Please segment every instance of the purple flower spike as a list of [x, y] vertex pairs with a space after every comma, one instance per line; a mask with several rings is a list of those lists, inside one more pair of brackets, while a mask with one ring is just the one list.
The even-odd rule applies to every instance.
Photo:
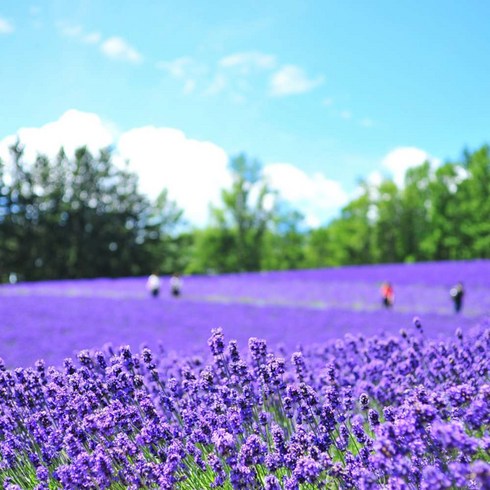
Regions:
[[413, 318], [413, 324], [418, 331], [421, 332], [422, 332], [422, 324], [420, 318], [416, 316], [416, 317]]
[[212, 329], [212, 335], [208, 340], [208, 344], [213, 355], [213, 356], [217, 357], [222, 355], [224, 351], [225, 347], [224, 340], [224, 336], [222, 332], [222, 328]]

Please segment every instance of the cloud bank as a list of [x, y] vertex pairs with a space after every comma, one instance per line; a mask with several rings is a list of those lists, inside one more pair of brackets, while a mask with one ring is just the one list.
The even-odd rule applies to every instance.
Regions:
[[6, 19], [0, 17], [0, 34], [10, 34], [14, 32], [14, 28], [13, 24]]
[[141, 61], [142, 57], [140, 53], [134, 48], [128, 44], [125, 40], [120, 37], [111, 37], [101, 43], [100, 48], [103, 53], [107, 56], [114, 59], [118, 60], [127, 61], [133, 63], [137, 63]]
[[[0, 157], [8, 163], [10, 157], [8, 147], [18, 139], [25, 145], [25, 158], [29, 163], [39, 153], [54, 157], [62, 145], [69, 157], [73, 155], [76, 148], [85, 145], [95, 154], [102, 147], [113, 146], [115, 163], [129, 162], [129, 168], [139, 176], [140, 190], [153, 199], [166, 187], [170, 196], [184, 209], [187, 220], [195, 226], [206, 226], [209, 216], [209, 204], [221, 206], [221, 189], [229, 187], [231, 180], [228, 164], [229, 157], [223, 149], [211, 142], [194, 140], [178, 129], [150, 126], [135, 128], [118, 134], [113, 125], [103, 120], [96, 114], [69, 109], [57, 120], [36, 128], [23, 128], [0, 141]], [[264, 173], [272, 187], [278, 190], [282, 198], [304, 214], [309, 226], [318, 226], [334, 215], [338, 208], [347, 202], [348, 196], [339, 183], [328, 179], [320, 173], [310, 175], [290, 163], [269, 163], [264, 166]]]
[[425, 151], [415, 147], [398, 147], [388, 153], [384, 158], [382, 162], [383, 167], [389, 170], [395, 182], [399, 187], [403, 187], [405, 173], [409, 168], [418, 166], [427, 161], [428, 161], [434, 166], [438, 165], [440, 161], [427, 153]]
[[[160, 60], [154, 65], [159, 69], [165, 72], [172, 78], [183, 83], [187, 93], [189, 93], [202, 84], [205, 88], [200, 93], [208, 96], [220, 94], [227, 90], [233, 98], [241, 101], [252, 90], [265, 84], [267, 97], [282, 97], [307, 93], [324, 83], [324, 76], [310, 78], [302, 67], [292, 64], [280, 64], [275, 56], [257, 51], [247, 51], [245, 52], [234, 52], [219, 59], [215, 65], [199, 61], [190, 56], [184, 56], [171, 60]], [[190, 85], [193, 90], [188, 90]]]
[[265, 166], [264, 172], [272, 187], [279, 190], [281, 197], [292, 204], [294, 208], [300, 210], [305, 216], [305, 220], [308, 226], [317, 227], [323, 224], [327, 218], [334, 216], [339, 209], [348, 202], [348, 195], [339, 182], [328, 179], [321, 173], [309, 175], [294, 165], [287, 163], [273, 163]]
[[282, 96], [305, 93], [322, 84], [324, 80], [322, 76], [315, 79], [310, 79], [303, 70], [302, 68], [294, 65], [285, 65], [270, 78], [270, 93], [274, 96]]
[[152, 126], [131, 129], [120, 136], [117, 145], [119, 157], [129, 161], [131, 169], [139, 175], [142, 191], [154, 198], [166, 187], [169, 192], [169, 197], [173, 199], [184, 209], [186, 218], [193, 224], [200, 226], [206, 224], [209, 212], [209, 204], [219, 205], [221, 189], [230, 185], [231, 178], [227, 170], [228, 158], [224, 150], [212, 143], [190, 139], [182, 131], [170, 128], [159, 128]]
[[84, 44], [97, 46], [104, 55], [109, 58], [134, 64], [139, 63], [144, 59], [141, 53], [120, 36], [113, 36], [106, 39], [103, 39], [100, 33], [95, 31], [87, 32], [79, 25], [74, 25], [61, 22], [57, 26], [61, 35], [68, 38], [72, 38]]
[[57, 121], [51, 122], [37, 128], [20, 128], [16, 134], [10, 135], [0, 141], [0, 158], [8, 163], [10, 157], [8, 148], [18, 139], [25, 147], [24, 154], [26, 161], [32, 162], [38, 153], [53, 157], [57, 154], [62, 145], [68, 155], [73, 156], [75, 149], [85, 145], [90, 151], [95, 153], [101, 148], [111, 145], [114, 140], [114, 131], [108, 123], [104, 123], [98, 115], [74, 110], [68, 110]]
[[[209, 205], [221, 206], [221, 189], [230, 187], [231, 175], [228, 169], [229, 157], [221, 147], [209, 141], [201, 141], [190, 138], [179, 129], [150, 126], [138, 127], [119, 133], [113, 124], [103, 120], [96, 114], [69, 109], [57, 120], [36, 128], [20, 128], [17, 133], [0, 140], [0, 158], [8, 163], [10, 156], [8, 149], [18, 138], [25, 147], [25, 161], [33, 161], [39, 152], [53, 158], [62, 146], [69, 157], [73, 156], [75, 149], [85, 145], [94, 154], [101, 148], [112, 146], [114, 150], [114, 162], [119, 165], [129, 162], [129, 169], [139, 176], [140, 190], [153, 200], [164, 188], [168, 189], [169, 195], [182, 208], [189, 223], [196, 226], [206, 226], [209, 216]], [[278, 191], [282, 199], [288, 201], [291, 206], [304, 214], [306, 223], [312, 227], [320, 226], [336, 215], [340, 209], [352, 198], [338, 181], [329, 178], [320, 172], [309, 174], [290, 162], [266, 162], [263, 169], [270, 186]], [[380, 164], [390, 171], [398, 185], [403, 184], [403, 175], [408, 168], [428, 160], [435, 165], [439, 162], [422, 150], [414, 147], [399, 147], [388, 153]], [[375, 172], [370, 180], [375, 183]]]

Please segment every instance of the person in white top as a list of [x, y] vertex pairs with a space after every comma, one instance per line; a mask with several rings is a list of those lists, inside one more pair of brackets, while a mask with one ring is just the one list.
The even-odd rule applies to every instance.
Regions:
[[172, 296], [177, 297], [181, 295], [182, 285], [182, 279], [181, 279], [179, 274], [175, 273], [171, 276], [170, 281], [170, 291]]
[[160, 289], [160, 279], [158, 275], [154, 273], [148, 277], [147, 282], [147, 288], [150, 292], [150, 294], [154, 297], [158, 297]]

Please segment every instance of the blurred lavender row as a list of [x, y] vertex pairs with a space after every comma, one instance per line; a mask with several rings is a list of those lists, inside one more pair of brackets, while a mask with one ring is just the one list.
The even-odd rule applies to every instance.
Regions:
[[[59, 365], [65, 357], [74, 356], [80, 349], [100, 347], [107, 343], [115, 345], [127, 344], [137, 347], [144, 344], [154, 348], [161, 344], [168, 350], [186, 353], [201, 350], [212, 328], [223, 327], [225, 332], [243, 345], [253, 336], [262, 336], [272, 345], [281, 344], [291, 349], [301, 344], [321, 343], [348, 333], [379, 334], [395, 333], [410, 324], [415, 315], [421, 316], [426, 326], [426, 335], [433, 338], [451, 335], [458, 327], [469, 330], [481, 323], [490, 312], [490, 260], [345, 267], [315, 270], [235, 274], [184, 277], [183, 297], [176, 299], [163, 293], [159, 298], [150, 298], [145, 287], [146, 278], [106, 279], [28, 283], [0, 286], [0, 355], [9, 367], [29, 366], [41, 357], [49, 364]], [[379, 284], [386, 279], [393, 283], [396, 296], [394, 309], [388, 311], [382, 309], [379, 296]], [[463, 311], [455, 316], [448, 289], [457, 281], [463, 281], [466, 289]]]

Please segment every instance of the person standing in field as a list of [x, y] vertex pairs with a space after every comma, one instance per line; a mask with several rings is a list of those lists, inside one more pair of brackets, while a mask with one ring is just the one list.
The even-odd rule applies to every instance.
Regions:
[[148, 277], [146, 286], [152, 296], [156, 298], [159, 294], [160, 290], [160, 280], [159, 276], [155, 273], [153, 273]]
[[182, 278], [181, 280], [179, 273], [175, 273], [171, 276], [170, 281], [170, 291], [172, 296], [177, 297], [181, 295], [182, 285]]
[[395, 297], [393, 287], [390, 282], [384, 282], [381, 286], [381, 291], [382, 303], [384, 307], [389, 308], [393, 306]]
[[463, 302], [464, 293], [464, 288], [462, 283], [458, 282], [457, 284], [450, 289], [450, 295], [453, 301], [455, 312], [458, 313], [461, 311]]

